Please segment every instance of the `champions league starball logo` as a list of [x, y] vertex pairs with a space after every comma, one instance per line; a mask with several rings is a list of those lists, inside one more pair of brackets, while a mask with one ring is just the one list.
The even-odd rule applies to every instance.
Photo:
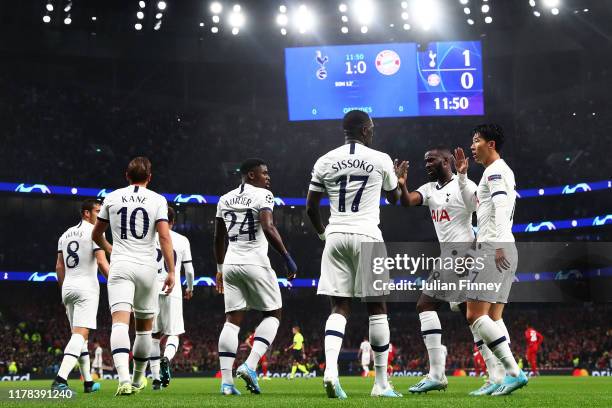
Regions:
[[207, 202], [205, 198], [201, 195], [185, 195], [179, 194], [172, 200], [176, 203], [193, 203], [206, 204]]
[[382, 74], [387, 76], [394, 75], [399, 69], [401, 65], [401, 60], [399, 56], [395, 51], [391, 50], [383, 50], [377, 54], [375, 61], [375, 65], [378, 72]]
[[327, 78], [327, 69], [325, 68], [325, 64], [329, 61], [328, 57], [322, 55], [321, 51], [317, 50], [316, 53], [316, 61], [319, 65], [319, 67], [316, 72], [316, 76], [318, 80], [323, 80]]
[[20, 184], [16, 187], [15, 192], [28, 193], [36, 193], [36, 192], [44, 194], [50, 194], [51, 192], [49, 188], [45, 185], [43, 184], [39, 184], [27, 185], [23, 183], [21, 184]]
[[525, 229], [525, 232], [537, 232], [542, 230], [553, 231], [551, 230], [556, 230], [555, 224], [549, 221], [544, 221], [546, 222], [536, 223], [529, 223]]

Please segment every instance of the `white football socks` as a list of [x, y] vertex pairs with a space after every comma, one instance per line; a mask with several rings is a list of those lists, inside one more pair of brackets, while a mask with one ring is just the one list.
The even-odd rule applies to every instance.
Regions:
[[65, 348], [63, 358], [57, 376], [65, 380], [67, 380], [70, 373], [74, 368], [76, 363], [80, 356], [85, 340], [81, 334], [73, 333], [68, 343]]
[[130, 383], [129, 364], [130, 343], [129, 332], [129, 325], [122, 323], [114, 323], [112, 326], [110, 341], [114, 364], [117, 371], [120, 383]]
[[484, 360], [487, 367], [487, 371], [489, 376], [489, 380], [497, 384], [501, 384], [505, 375], [505, 370], [502, 364], [486, 345], [480, 336], [475, 330], [472, 326], [470, 326], [473, 336], [475, 344], [479, 350]]
[[263, 319], [256, 329], [254, 335], [254, 340], [252, 349], [246, 361], [246, 365], [252, 370], [256, 370], [259, 362], [262, 357], [266, 352], [271, 344], [273, 342], [280, 324], [279, 320], [275, 317], [270, 316]]
[[164, 357], [165, 357], [170, 361], [173, 359], [178, 349], [179, 343], [179, 337], [175, 335], [172, 335], [167, 338], [165, 347], [164, 352]]
[[160, 380], [160, 360], [161, 356], [160, 345], [160, 339], [152, 338], [152, 344], [150, 357], [149, 364], [153, 380]]
[[437, 312], [433, 311], [426, 311], [419, 314], [419, 318], [421, 323], [421, 331], [428, 354], [430, 366], [429, 374], [433, 378], [440, 381], [444, 378], [445, 370], [445, 353], [441, 341], [442, 333], [441, 324]]
[[503, 331], [488, 315], [483, 315], [474, 321], [473, 327], [496, 357], [500, 360], [504, 367], [507, 374], [516, 377], [520, 371], [508, 344]]
[[342, 344], [347, 320], [342, 314], [334, 313], [328, 317], [325, 327], [325, 337], [324, 341], [325, 353], [325, 368], [324, 379], [336, 379], [338, 376], [338, 359]]
[[369, 316], [369, 340], [374, 353], [375, 383], [383, 390], [388, 387], [387, 371], [388, 357], [388, 353], [390, 338], [390, 333], [388, 321], [386, 314], [379, 314]]
[[223, 384], [234, 385], [232, 370], [238, 347], [238, 336], [240, 328], [232, 323], [226, 322], [220, 334], [218, 345], [218, 351]]
[[136, 334], [133, 349], [134, 370], [132, 383], [138, 385], [142, 384], [151, 351], [152, 341], [152, 332], [150, 331], [136, 331]]
[[87, 340], [85, 340], [78, 360], [81, 373], [85, 382], [89, 382], [93, 381], [91, 374], [90, 358], [89, 353]]

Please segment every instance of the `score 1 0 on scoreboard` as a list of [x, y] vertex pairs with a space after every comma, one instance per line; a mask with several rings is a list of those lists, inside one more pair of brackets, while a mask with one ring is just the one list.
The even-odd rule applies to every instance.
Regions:
[[285, 48], [285, 60], [289, 117], [291, 121], [304, 120], [339, 119], [347, 112], [354, 109], [364, 110], [374, 117], [452, 116], [484, 114], [481, 43], [477, 41], [458, 42], [436, 42], [428, 44], [422, 51], [417, 49], [417, 43], [401, 43]]

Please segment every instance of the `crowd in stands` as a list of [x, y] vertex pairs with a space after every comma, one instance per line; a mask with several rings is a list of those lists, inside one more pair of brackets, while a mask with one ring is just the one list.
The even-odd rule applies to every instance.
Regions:
[[[612, 369], [612, 324], [609, 304], [603, 304], [516, 304], [508, 307], [504, 317], [510, 332], [512, 350], [517, 357], [524, 359], [526, 347], [524, 332], [528, 323], [545, 337], [538, 359], [540, 369], [582, 368], [604, 370]], [[56, 288], [51, 283], [37, 286], [12, 284], [10, 293], [0, 300], [0, 323], [4, 329], [0, 332], [0, 375], [8, 375], [10, 363], [16, 363], [17, 373], [54, 374], [61, 360], [66, 341], [70, 337], [67, 319]], [[224, 319], [222, 297], [213, 295], [211, 289], [198, 287], [194, 299], [185, 303], [184, 312], [186, 332], [181, 338], [181, 345], [173, 363], [174, 371], [211, 375], [218, 370], [217, 341]], [[324, 363], [323, 336], [323, 323], [329, 311], [327, 301], [321, 297], [316, 297], [311, 289], [302, 289], [295, 293], [284, 291], [283, 319], [270, 353], [269, 368], [271, 372], [287, 372], [291, 366], [290, 354], [283, 350], [292, 343], [291, 327], [298, 325], [305, 338], [305, 353], [311, 370], [320, 370]], [[395, 371], [421, 371], [427, 368], [427, 354], [422, 340], [418, 318], [412, 303], [390, 304], [391, 342], [397, 351], [393, 367]], [[441, 312], [443, 343], [448, 348], [447, 370], [474, 368], [472, 337], [464, 319], [458, 312]], [[343, 372], [359, 373], [357, 350], [361, 341], [368, 335], [366, 309], [355, 303], [354, 311], [347, 326], [340, 362]], [[105, 294], [102, 290], [96, 331], [91, 332], [89, 346], [93, 355], [93, 341], [98, 340], [104, 350], [104, 365], [109, 372], [113, 370], [112, 357], [109, 350], [110, 318]], [[257, 324], [258, 313], [252, 312], [241, 327], [240, 338], [244, 341]], [[246, 358], [248, 351], [247, 345], [241, 345], [238, 360]], [[36, 302], [24, 302], [23, 299], [41, 299]], [[306, 301], [309, 305], [308, 311], [302, 307]]]

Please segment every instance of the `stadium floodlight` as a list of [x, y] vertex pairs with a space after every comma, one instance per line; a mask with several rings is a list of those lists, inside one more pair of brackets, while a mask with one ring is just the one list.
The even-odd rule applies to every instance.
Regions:
[[408, 8], [408, 4], [407, 1], [402, 1], [401, 3], [401, 7], [402, 9], [406, 9]]
[[288, 21], [288, 18], [286, 14], [278, 14], [277, 17], [276, 21], [278, 25], [283, 26], [283, 27], [287, 25]]
[[137, 18], [140, 20], [144, 19], [144, 13], [142, 11], [138, 11], [137, 14]]
[[366, 34], [368, 31], [368, 27], [366, 26], [362, 26], [360, 30], [362, 34]]
[[303, 34], [310, 30], [314, 27], [315, 23], [314, 15], [308, 10], [307, 5], [301, 4], [298, 9], [293, 20], [300, 33]]
[[460, 2], [462, 5], [466, 5], [468, 2], [468, 0], [460, 0]]
[[346, 4], [342, 3], [339, 6], [339, 11], [342, 13], [346, 13], [348, 9], [348, 6]]
[[142, 10], [143, 9], [147, 6], [146, 5], [145, 1], [139, 1], [139, 6]]
[[46, 10], [50, 12], [51, 12], [55, 9], [54, 8], [53, 4], [49, 3], [47, 3], [46, 6]]
[[529, 4], [532, 8], [536, 6], [536, 4], [535, 0], [529, 0]]
[[401, 13], [401, 18], [404, 20], [408, 20], [409, 16], [407, 12], [406, 13], [405, 11]]
[[68, 13], [71, 9], [72, 7], [72, 3], [73, 2], [69, 1], [64, 8], [64, 12]]
[[348, 31], [348, 27], [344, 26], [341, 27], [341, 31], [343, 34], [347, 34], [349, 30]]
[[161, 28], [162, 21], [161, 20], [157, 22], [154, 27], [154, 30], [157, 31]]
[[279, 8], [279, 12], [282, 13], [286, 13], [287, 11], [287, 7], [285, 5], [281, 5]]
[[551, 13], [554, 15], [558, 15], [559, 13], [559, 9], [555, 7], [556, 8], [552, 8], [551, 11]]
[[159, 1], [157, 4], [158, 9], [162, 11], [166, 9], [167, 5], [165, 1]]
[[214, 15], [213, 17], [212, 15], [212, 19], [213, 23], [219, 23], [220, 21], [220, 17], [218, 15]]
[[217, 2], [213, 2], [210, 6], [210, 11], [214, 14], [220, 14], [222, 11], [223, 7], [221, 3]]
[[347, 23], [348, 21], [348, 16], [344, 15], [341, 17], [341, 21], [344, 23]]
[[204, 25], [204, 22], [200, 22], [199, 25], [200, 27], [204, 27], [205, 23]]
[[242, 27], [245, 21], [245, 19], [244, 15], [240, 12], [232, 12], [229, 17], [228, 21], [231, 27], [237, 28]]
[[412, 14], [413, 16], [413, 21], [417, 21], [420, 25], [422, 29], [426, 31], [430, 29], [434, 25], [435, 25], [439, 17], [439, 3], [435, 0], [416, 0], [412, 2], [413, 8]]
[[559, 6], [560, 2], [559, 0], [543, 0], [544, 7], [545, 6], [549, 8], [554, 8]]
[[406, 23], [407, 24], [403, 24], [403, 29], [407, 31], [410, 30], [411, 27], [410, 24]]
[[92, 16], [91, 19], [93, 21], [97, 21], [97, 17], [96, 16]]
[[536, 10], [536, 11], [533, 12], [534, 16], [539, 18], [541, 15], [541, 13], [540, 12]]
[[469, 7], [465, 7], [463, 10], [466, 15], [469, 15], [471, 13], [471, 9]]
[[232, 32], [233, 35], [237, 35], [239, 32], [240, 31], [238, 27], [233, 27], [231, 32]]
[[140, 23], [136, 23], [135, 26], [134, 26], [137, 31], [140, 31], [142, 28], [142, 24]]
[[486, 24], [488, 24], [492, 23], [493, 20], [491, 16], [486, 16], [484, 20]]
[[211, 32], [214, 34], [217, 34], [219, 30], [218, 27], [214, 26], [211, 28]]
[[469, 25], [474, 25], [475, 23], [473, 19], [469, 18], [468, 17], [467, 22]]
[[157, 13], [155, 17], [155, 18], [159, 20], [162, 19], [163, 15], [162, 13]]
[[281, 28], [280, 33], [282, 33], [280, 34], [284, 36], [288, 33], [287, 32], [286, 28]]
[[65, 25], [70, 25], [72, 21], [70, 14], [69, 14], [65, 17], [64, 22]]
[[46, 16], [43, 16], [43, 22], [46, 23], [50, 23], [51, 19], [52, 18], [48, 15], [44, 15]]
[[238, 4], [237, 4], [233, 6], [233, 11], [237, 13], [241, 12], [241, 6]]
[[488, 13], [490, 9], [489, 5], [487, 4], [483, 4], [481, 8], [482, 13]]
[[374, 5], [372, 0], [355, 0], [352, 7], [358, 23], [365, 26], [371, 23], [373, 18], [374, 12]]

